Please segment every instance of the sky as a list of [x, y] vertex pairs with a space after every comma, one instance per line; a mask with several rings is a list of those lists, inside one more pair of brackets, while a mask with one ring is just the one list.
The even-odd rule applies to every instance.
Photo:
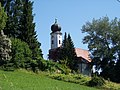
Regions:
[[35, 14], [34, 18], [34, 22], [36, 23], [35, 31], [36, 29], [38, 37], [38, 40], [41, 44], [42, 53], [44, 54], [44, 58], [47, 59], [48, 52], [51, 47], [50, 42], [51, 25], [54, 24], [56, 18], [58, 23], [61, 27], [61, 32], [63, 33], [63, 37], [64, 37], [64, 33], [66, 32], [70, 34], [74, 43], [74, 45], [76, 48], [80, 48], [88, 50], [87, 45], [82, 43], [82, 40], [86, 34], [85, 34], [81, 32], [82, 26], [86, 24], [87, 21], [91, 22], [93, 18], [98, 19], [105, 16], [108, 16], [111, 20], [115, 18], [115, 17], [120, 18], [120, 2], [119, 2], [116, 0], [32, 0], [34, 1], [33, 8], [33, 14]]

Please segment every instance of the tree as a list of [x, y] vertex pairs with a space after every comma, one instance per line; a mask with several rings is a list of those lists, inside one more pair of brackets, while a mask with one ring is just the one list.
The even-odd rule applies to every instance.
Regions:
[[113, 81], [118, 82], [116, 83], [120, 83], [120, 75], [119, 77], [120, 73], [120, 68], [119, 70], [120, 66], [120, 60], [118, 60], [115, 67], [115, 73]]
[[11, 52], [11, 42], [9, 38], [7, 38], [6, 34], [5, 36], [3, 30], [6, 24], [7, 17], [6, 13], [5, 13], [3, 8], [1, 6], [1, 2], [0, 5], [0, 66], [7, 64], [10, 60], [11, 58], [10, 54]]
[[31, 68], [30, 64], [31, 64], [32, 57], [32, 53], [30, 49], [29, 48], [28, 44], [27, 43], [20, 40], [16, 38], [11, 38], [12, 44], [12, 57], [11, 61], [13, 64], [15, 68], [27, 68], [25, 69], [30, 68]]
[[65, 64], [73, 70], [77, 69], [76, 68], [76, 64], [75, 62], [76, 58], [76, 55], [74, 45], [70, 35], [69, 33], [67, 38], [67, 36], [66, 32], [64, 38], [61, 51], [60, 58], [62, 61], [61, 62]]
[[24, 0], [23, 9], [23, 13], [20, 19], [20, 28], [19, 29], [20, 33], [18, 38], [22, 40], [28, 44], [32, 52], [32, 59], [35, 60], [41, 57], [42, 57], [42, 52], [40, 48], [40, 44], [41, 45], [37, 40], [37, 37], [35, 29], [35, 23], [33, 23], [33, 18], [32, 11], [33, 7], [32, 9], [33, 2], [32, 2], [28, 0]]
[[23, 4], [24, 0], [3, 0], [1, 1], [2, 3], [3, 8], [4, 7], [8, 17], [6, 24], [6, 28], [5, 26], [4, 31], [5, 35], [9, 36], [7, 37], [12, 37], [17, 38], [19, 35], [20, 31], [19, 27], [20, 29], [20, 19], [23, 12]]
[[93, 60], [93, 65], [97, 65], [96, 66], [95, 70], [96, 68], [97, 72], [100, 68], [102, 70], [101, 75], [102, 76], [107, 79], [107, 78], [111, 78], [110, 79], [114, 77], [113, 73], [111, 76], [111, 72], [113, 72], [115, 64], [115, 61], [118, 60], [120, 48], [119, 49], [120, 43], [119, 44], [120, 35], [119, 37], [120, 33], [120, 21], [118, 21], [116, 17], [114, 20], [110, 21], [108, 17], [104, 17], [102, 18], [101, 18], [97, 20], [93, 19], [93, 21], [91, 22], [87, 22], [86, 25], [83, 25], [82, 30], [83, 33], [87, 33], [88, 34], [84, 37], [83, 42], [84, 44], [88, 44], [88, 47], [91, 53], [91, 57], [92, 55], [94, 62]]
[[4, 6], [6, 13], [7, 11], [8, 18], [6, 26], [4, 29], [4, 32], [7, 36], [16, 38], [20, 39], [28, 44], [30, 49], [31, 49], [32, 53], [32, 57], [33, 59], [37, 59], [41, 57], [42, 57], [42, 52], [40, 48], [41, 44], [41, 43], [38, 42], [36, 33], [35, 28], [35, 23], [33, 21], [34, 16], [32, 15], [32, 11], [33, 7], [32, 9], [33, 2], [32, 2], [29, 0], [3, 0], [2, 2], [2, 6]]
[[6, 25], [7, 17], [6, 13], [4, 11], [3, 7], [1, 7], [1, 2], [0, 5], [0, 31], [4, 29], [5, 25]]

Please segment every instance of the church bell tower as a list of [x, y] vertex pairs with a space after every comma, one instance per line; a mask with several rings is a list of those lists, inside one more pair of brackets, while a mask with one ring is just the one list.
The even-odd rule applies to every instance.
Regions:
[[50, 33], [51, 37], [51, 49], [55, 49], [61, 46], [62, 44], [62, 37], [61, 28], [59, 24], [57, 23], [57, 19], [55, 19], [55, 23], [51, 26], [51, 31], [53, 32]]

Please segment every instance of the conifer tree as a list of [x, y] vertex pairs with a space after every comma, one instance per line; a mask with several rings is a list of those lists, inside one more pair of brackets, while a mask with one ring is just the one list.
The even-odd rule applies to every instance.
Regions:
[[73, 41], [72, 40], [70, 34], [68, 34], [68, 39], [67, 37], [68, 41], [68, 49], [69, 53], [68, 51], [69, 59], [68, 63], [69, 61], [69, 65], [71, 69], [75, 69], [75, 67], [76, 55]]
[[65, 64], [65, 62], [67, 66], [74, 70], [77, 68], [75, 68], [76, 66], [76, 61], [75, 63], [76, 59], [76, 55], [74, 45], [70, 35], [69, 33], [67, 38], [67, 34], [65, 32], [64, 40], [63, 41], [62, 48], [60, 56], [60, 59], [63, 61], [61, 62]]
[[32, 8], [33, 10], [32, 5], [33, 7], [33, 2], [32, 2], [28, 0], [24, 0], [23, 9], [23, 13], [20, 19], [20, 33], [19, 38], [25, 42], [27, 42], [32, 52], [32, 59], [35, 60], [41, 57], [42, 57], [42, 52], [40, 48], [40, 45], [42, 45], [38, 42], [36, 33], [35, 28], [35, 23], [33, 21], [33, 17], [34, 17], [32, 13]]

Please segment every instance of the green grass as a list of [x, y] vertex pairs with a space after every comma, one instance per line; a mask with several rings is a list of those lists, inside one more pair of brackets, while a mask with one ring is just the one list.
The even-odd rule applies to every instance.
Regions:
[[13, 72], [1, 71], [0, 69], [0, 90], [97, 90], [96, 88], [92, 88], [84, 86], [77, 84], [65, 82], [56, 80], [49, 78], [43, 74], [42, 73], [40, 74], [36, 74], [29, 72], [28, 72], [24, 70], [18, 70]]

